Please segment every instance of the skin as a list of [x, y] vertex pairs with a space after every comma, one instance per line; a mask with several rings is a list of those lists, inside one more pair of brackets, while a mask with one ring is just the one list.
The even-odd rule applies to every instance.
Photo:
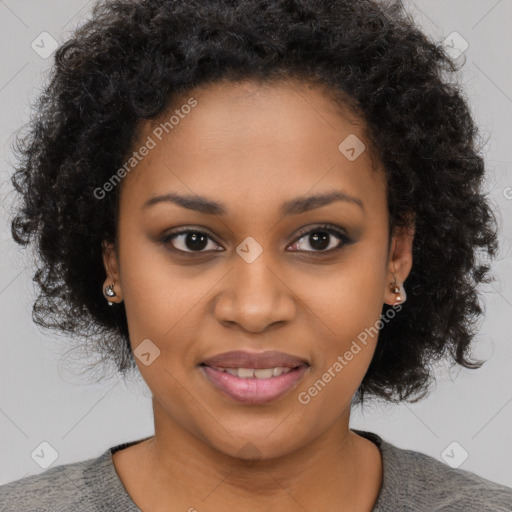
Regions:
[[[119, 477], [136, 504], [144, 511], [182, 510], [216, 511], [229, 509], [311, 511], [371, 511], [382, 484], [382, 460], [378, 446], [349, 430], [350, 403], [374, 355], [377, 337], [369, 338], [368, 343], [308, 404], [299, 403], [298, 394], [309, 389], [365, 329], [378, 322], [383, 305], [396, 303], [390, 287], [395, 274], [399, 286], [411, 271], [413, 228], [396, 231], [389, 245], [385, 178], [372, 157], [362, 121], [337, 105], [321, 87], [290, 79], [268, 84], [246, 82], [205, 85], [175, 99], [172, 109], [178, 109], [192, 96], [198, 103], [121, 182], [117, 251], [104, 243], [105, 287], [114, 281], [115, 302], [125, 302], [132, 349], [148, 338], [161, 352], [149, 366], [136, 359], [139, 371], [153, 394], [155, 436], [113, 455]], [[218, 392], [205, 377], [197, 364], [209, 357], [227, 350], [281, 350], [307, 359], [311, 366], [296, 387], [278, 400], [262, 405], [240, 404]], [[142, 205], [151, 197], [172, 192], [202, 195], [226, 205], [228, 215], [202, 214], [165, 201], [143, 210]], [[288, 200], [338, 189], [363, 201], [364, 209], [349, 201], [338, 201], [300, 214], [283, 216], [279, 207]], [[313, 228], [322, 223], [332, 224], [353, 241], [347, 245], [335, 234], [328, 238], [328, 249], [317, 250], [308, 234], [298, 237], [300, 228]], [[210, 235], [198, 254], [183, 235], [162, 244], [159, 240], [171, 230], [182, 226]], [[354, 161], [349, 161], [337, 147], [351, 133], [365, 143], [367, 149]], [[249, 264], [235, 249], [250, 235], [264, 251]], [[139, 148], [160, 122], [171, 117], [168, 112], [156, 120], [143, 122], [139, 136]], [[326, 250], [339, 246], [339, 252]]]

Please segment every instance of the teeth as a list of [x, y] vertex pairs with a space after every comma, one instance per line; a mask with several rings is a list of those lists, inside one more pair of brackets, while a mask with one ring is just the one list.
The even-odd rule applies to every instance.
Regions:
[[[268, 379], [274, 376], [273, 373], [274, 369], [272, 368], [268, 368], [270, 369], [255, 369], [254, 372], [254, 377], [258, 378], [259, 379]], [[280, 368], [276, 368], [277, 371]]]
[[250, 378], [254, 377], [254, 373], [255, 371], [254, 369], [242, 368], [238, 368], [238, 377], [241, 378]]
[[230, 368], [216, 367], [214, 366], [213, 368], [218, 371], [222, 371], [234, 376], [241, 378], [248, 378], [267, 379], [279, 376], [286, 373], [290, 372], [293, 368], [283, 367], [278, 367], [261, 369], [245, 368]]

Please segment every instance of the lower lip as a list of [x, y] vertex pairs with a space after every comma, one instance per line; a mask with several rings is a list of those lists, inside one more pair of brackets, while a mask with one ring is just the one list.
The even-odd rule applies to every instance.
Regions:
[[248, 378], [241, 378], [232, 375], [225, 372], [219, 371], [207, 366], [200, 366], [208, 379], [216, 388], [236, 401], [249, 404], [261, 404], [273, 401], [281, 397], [291, 390], [303, 377], [308, 368], [307, 366], [303, 366], [299, 367], [279, 376], [266, 379]]

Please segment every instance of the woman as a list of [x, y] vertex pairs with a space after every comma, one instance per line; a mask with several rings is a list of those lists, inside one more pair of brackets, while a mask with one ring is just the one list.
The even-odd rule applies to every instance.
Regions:
[[512, 510], [512, 490], [414, 451], [399, 449], [373, 433], [349, 429], [351, 405], [372, 397], [395, 402], [418, 399], [428, 394], [429, 363], [443, 356], [467, 368], [479, 367], [468, 354], [481, 310], [476, 289], [490, 270], [475, 257], [478, 251], [494, 256], [497, 244], [495, 219], [481, 188], [485, 165], [476, 150], [476, 131], [465, 101], [446, 77], [455, 68], [445, 53], [409, 22], [400, 9], [372, 1], [213, 1], [117, 0], [100, 3], [87, 23], [57, 50], [54, 72], [28, 137], [20, 143], [20, 163], [12, 181], [24, 202], [13, 221], [13, 236], [19, 244], [36, 243], [42, 260], [36, 278], [41, 290], [34, 310], [37, 323], [79, 336], [124, 375], [137, 370], [152, 391], [155, 435], [112, 447], [98, 458], [54, 468], [0, 487], [1, 510], [260, 511], [274, 509], [295, 511]]

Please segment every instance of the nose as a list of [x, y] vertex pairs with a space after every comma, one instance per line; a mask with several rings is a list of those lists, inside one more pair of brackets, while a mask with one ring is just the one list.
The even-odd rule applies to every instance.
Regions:
[[261, 332], [276, 324], [283, 324], [291, 321], [296, 313], [296, 303], [294, 299], [293, 286], [288, 276], [285, 276], [279, 265], [272, 264], [264, 250], [257, 259], [249, 263], [239, 256], [235, 258], [234, 266], [223, 281], [223, 286], [217, 296], [214, 310], [217, 320], [227, 326], [236, 324], [243, 330], [256, 333]]

